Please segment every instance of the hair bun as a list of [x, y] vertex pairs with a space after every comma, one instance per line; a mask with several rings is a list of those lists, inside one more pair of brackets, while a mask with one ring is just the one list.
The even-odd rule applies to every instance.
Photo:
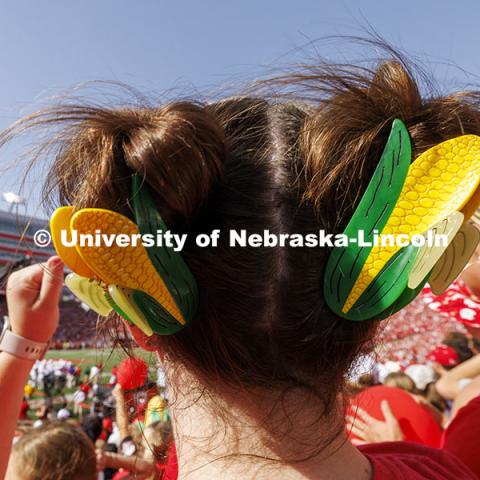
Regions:
[[181, 216], [188, 223], [205, 202], [213, 185], [222, 179], [225, 147], [224, 132], [213, 115], [204, 108], [193, 103], [177, 102], [158, 109], [148, 109], [132, 112], [137, 118], [139, 124], [128, 129], [122, 142], [122, 146], [126, 161], [130, 168], [144, 175], [146, 181], [154, 190], [160, 206], [170, 212]]
[[371, 101], [388, 117], [393, 115], [402, 118], [408, 117], [421, 107], [422, 103], [421, 95], [412, 75], [404, 64], [396, 60], [389, 60], [381, 63], [376, 70], [368, 90], [368, 94]]

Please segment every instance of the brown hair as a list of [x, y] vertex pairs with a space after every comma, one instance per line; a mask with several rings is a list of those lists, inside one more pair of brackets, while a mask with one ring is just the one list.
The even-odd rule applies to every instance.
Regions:
[[318, 233], [319, 228], [333, 234], [343, 231], [378, 162], [394, 118], [403, 119], [410, 133], [415, 157], [437, 143], [465, 133], [480, 134], [480, 112], [477, 92], [421, 96], [412, 70], [403, 59], [392, 52], [393, 58], [379, 63], [374, 69], [324, 63], [266, 83], [269, 89], [278, 89], [279, 94], [240, 96], [209, 103], [178, 101], [161, 106], [111, 107], [69, 104], [44, 111], [25, 119], [3, 134], [2, 141], [33, 125], [57, 128], [44, 153], [53, 152], [53, 164], [45, 191], [56, 204], [108, 208], [133, 218], [129, 203], [131, 174], [138, 171], [155, 193], [158, 209], [172, 231], [190, 233], [183, 255], [199, 284], [200, 302], [196, 317], [189, 328], [173, 336], [155, 338], [161, 350], [201, 378], [204, 385], [213, 392], [219, 384], [251, 388], [282, 389], [300, 385], [318, 392], [327, 413], [344, 385], [346, 369], [361, 350], [368, 350], [377, 327], [376, 321], [351, 322], [339, 318], [327, 308], [323, 295], [323, 273], [329, 250], [320, 248], [230, 248], [225, 232], [216, 248], [198, 248], [192, 240], [196, 234], [218, 228], [222, 231], [246, 229], [248, 233]]
[[442, 340], [442, 344], [450, 347], [454, 349], [458, 355], [459, 359], [459, 364], [471, 358], [474, 354], [471, 349], [470, 344], [470, 340], [465, 334], [461, 332], [451, 331], [446, 334]]
[[96, 480], [96, 459], [93, 445], [85, 434], [77, 427], [65, 422], [52, 422], [26, 432], [15, 444], [12, 453], [15, 460], [16, 474], [21, 475], [18, 480]]
[[411, 393], [416, 393], [416, 388], [415, 383], [408, 375], [403, 372], [392, 372], [385, 377], [383, 384], [390, 387], [396, 387]]

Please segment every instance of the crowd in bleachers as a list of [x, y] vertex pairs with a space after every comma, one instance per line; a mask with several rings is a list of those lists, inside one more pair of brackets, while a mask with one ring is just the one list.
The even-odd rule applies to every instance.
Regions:
[[[34, 440], [38, 452], [29, 452], [31, 456], [47, 454], [52, 437], [70, 435], [75, 445], [70, 445], [70, 453], [82, 458], [88, 468], [88, 462], [102, 480], [128, 478], [132, 474], [137, 478], [161, 478], [166, 466], [167, 453], [173, 447], [163, 373], [149, 372], [147, 364], [141, 359], [129, 358], [113, 368], [111, 372], [104, 372], [102, 363], [83, 370], [70, 361], [59, 359], [40, 360], [36, 362], [31, 372], [29, 381], [25, 388], [25, 396], [21, 406], [13, 456], [22, 457], [28, 449], [27, 442]], [[43, 464], [43, 478], [48, 478], [48, 465]]]
[[[142, 360], [133, 358], [124, 361], [106, 373], [101, 363], [82, 370], [75, 362], [59, 359], [38, 360], [31, 371], [20, 411], [18, 431], [13, 455], [22, 456], [25, 443], [44, 431], [46, 442], [37, 442], [40, 449], [46, 446], [49, 436], [69, 434], [77, 436], [76, 447], [96, 453], [90, 459], [100, 479], [143, 478], [176, 478], [175, 452], [168, 412], [164, 375], [160, 368], [154, 375]], [[480, 374], [480, 342], [456, 320], [431, 303], [430, 292], [426, 292], [403, 311], [391, 318], [381, 333], [380, 348], [370, 354], [359, 357], [350, 370], [348, 379], [349, 405], [347, 412], [347, 431], [353, 443], [360, 444], [391, 440], [402, 440], [437, 448], [442, 447], [450, 424], [466, 401], [461, 398]], [[383, 425], [389, 422], [387, 436]]]
[[[50, 348], [55, 350], [82, 349], [96, 347], [105, 346], [105, 338], [100, 338], [97, 332], [96, 326], [97, 316], [93, 311], [84, 309], [79, 302], [69, 298], [67, 301], [62, 301], [60, 305], [60, 316], [59, 325], [50, 344]], [[4, 298], [0, 298], [0, 321], [7, 313], [6, 303]]]

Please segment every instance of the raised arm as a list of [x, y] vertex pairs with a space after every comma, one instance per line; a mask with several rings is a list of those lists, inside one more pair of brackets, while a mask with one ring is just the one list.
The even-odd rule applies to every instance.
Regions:
[[[63, 264], [58, 257], [52, 257], [44, 265], [36, 264], [14, 273], [9, 278], [6, 291], [10, 323], [13, 333], [35, 342], [44, 343], [48, 342], [54, 333], [58, 324], [59, 312], [58, 304], [63, 282]], [[4, 478], [7, 466], [25, 384], [34, 361], [21, 358], [5, 352], [0, 352], [0, 409], [2, 421], [2, 427], [0, 431], [0, 478]]]
[[436, 383], [436, 389], [445, 399], [452, 400], [456, 398], [460, 391], [458, 384], [459, 380], [466, 378], [473, 378], [480, 375], [480, 354], [478, 354], [449, 371], [444, 374]]
[[117, 426], [119, 430], [121, 440], [123, 440], [130, 435], [129, 426], [128, 412], [127, 407], [125, 396], [123, 390], [118, 382], [114, 388], [112, 392], [115, 398], [116, 402], [116, 420]]

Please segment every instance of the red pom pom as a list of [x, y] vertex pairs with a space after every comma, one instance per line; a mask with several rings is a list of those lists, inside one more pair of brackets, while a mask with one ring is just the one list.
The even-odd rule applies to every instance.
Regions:
[[129, 390], [136, 389], [144, 385], [148, 376], [148, 366], [144, 360], [135, 357], [131, 357], [122, 361], [117, 368], [117, 380], [123, 390]]

